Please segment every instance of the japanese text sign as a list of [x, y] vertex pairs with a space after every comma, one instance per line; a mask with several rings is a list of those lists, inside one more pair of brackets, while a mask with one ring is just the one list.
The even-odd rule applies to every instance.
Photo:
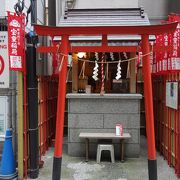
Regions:
[[9, 88], [9, 68], [8, 51], [8, 35], [7, 31], [1, 31], [0, 34], [0, 88]]
[[24, 43], [25, 37], [25, 17], [23, 14], [19, 15], [19, 16], [14, 13], [8, 12], [8, 40], [9, 58], [9, 69], [12, 70], [20, 71], [24, 71], [24, 65], [25, 49], [24, 51], [25, 45], [25, 41]]

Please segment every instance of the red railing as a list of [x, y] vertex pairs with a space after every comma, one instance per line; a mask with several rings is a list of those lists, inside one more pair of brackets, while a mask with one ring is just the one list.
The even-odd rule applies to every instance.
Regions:
[[[42, 156], [45, 155], [45, 154], [48, 149], [52, 144], [52, 139], [54, 139], [55, 131], [56, 112], [57, 104], [57, 91], [58, 81], [57, 77], [49, 77], [39, 76], [38, 79], [38, 114], [39, 142], [39, 164], [41, 168], [43, 165]], [[26, 92], [25, 87], [26, 89], [26, 82], [25, 84], [26, 79], [24, 79], [24, 131], [24, 178], [27, 179], [28, 171], [28, 162], [29, 158], [28, 143], [28, 126], [27, 128], [28, 121], [26, 117], [27, 116], [26, 111], [27, 106], [26, 97]]]
[[39, 151], [40, 163], [44, 163], [42, 161], [42, 155], [46, 155], [45, 154], [48, 149], [52, 144], [52, 139], [54, 139], [55, 127], [56, 114], [57, 102], [57, 89], [58, 81], [56, 77], [39, 77], [39, 82], [38, 80], [39, 86], [39, 111]]
[[156, 140], [156, 146], [157, 148], [167, 161], [169, 166], [171, 166], [175, 168], [175, 172], [179, 178], [180, 174], [180, 103], [177, 110], [166, 106], [166, 82], [178, 82], [178, 91], [179, 97], [178, 97], [180, 100], [180, 76], [179, 72], [174, 74], [159, 76], [155, 76], [153, 77], [154, 109], [155, 128]]

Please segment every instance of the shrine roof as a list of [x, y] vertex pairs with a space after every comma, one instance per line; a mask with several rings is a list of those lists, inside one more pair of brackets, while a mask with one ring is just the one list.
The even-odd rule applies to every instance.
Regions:
[[60, 18], [60, 22], [56, 25], [59, 26], [108, 26], [121, 26], [146, 25], [150, 25], [150, 23], [147, 15], [142, 8], [118, 8], [116, 9], [69, 9], [65, 11], [65, 15]]
[[[61, 17], [60, 21], [57, 26], [62, 27], [64, 26], [67, 27], [79, 26], [78, 27], [84, 26], [88, 27], [89, 26], [123, 26], [144, 25], [150, 25], [150, 23], [147, 15], [142, 8], [119, 8], [115, 9], [69, 9], [65, 12], [64, 16]], [[138, 35], [109, 35], [108, 37], [108, 41], [111, 41], [111, 45], [116, 45], [119, 43], [116, 41], [123, 41], [123, 44], [127, 44], [128, 41], [131, 41], [130, 45], [132, 45], [132, 41], [140, 41], [141, 37]], [[102, 37], [100, 36], [70, 36], [70, 40], [72, 41], [96, 41], [96, 45], [98, 44], [97, 41], [101, 41]], [[54, 40], [61, 40], [61, 37], [55, 37]], [[154, 40], [155, 38], [154, 36], [150, 36], [150, 40]], [[93, 42], [91, 42], [92, 46]], [[136, 43], [133, 45], [137, 45]]]

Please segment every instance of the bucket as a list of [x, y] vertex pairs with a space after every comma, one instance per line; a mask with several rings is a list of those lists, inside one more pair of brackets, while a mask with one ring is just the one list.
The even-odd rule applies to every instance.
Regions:
[[85, 90], [85, 88], [88, 83], [88, 77], [84, 76], [85, 77], [79, 77], [78, 84], [78, 89]]

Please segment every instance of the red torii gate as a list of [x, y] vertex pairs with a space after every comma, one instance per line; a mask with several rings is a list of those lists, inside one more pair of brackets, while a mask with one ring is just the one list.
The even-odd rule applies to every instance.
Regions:
[[[152, 89], [151, 77], [150, 64], [150, 58], [149, 51], [150, 53], [149, 39], [149, 35], [155, 35], [165, 33], [170, 33], [176, 30], [177, 23], [172, 23], [168, 24], [158, 25], [136, 26], [107, 26], [73, 27], [53, 27], [37, 25], [34, 26], [35, 30], [38, 35], [51, 36], [60, 36], [63, 38], [61, 40], [60, 53], [64, 55], [64, 59], [61, 70], [59, 74], [58, 96], [57, 109], [56, 130], [55, 141], [55, 145], [53, 167], [53, 171], [52, 180], [60, 180], [61, 176], [62, 150], [63, 139], [64, 117], [65, 104], [66, 86], [67, 62], [67, 56], [69, 52], [87, 51], [90, 52], [114, 52], [121, 51], [136, 52], [138, 47], [134, 46], [117, 46], [119, 47], [112, 46], [108, 46], [107, 35], [141, 35], [142, 45], [141, 43], [142, 54], [148, 54], [145, 56], [143, 56], [143, 65], [144, 87], [145, 106], [146, 116], [146, 130], [147, 134], [148, 154], [148, 162], [149, 180], [157, 180], [157, 171], [156, 150], [155, 145], [154, 122], [153, 108]], [[69, 36], [73, 35], [102, 35], [102, 46], [93, 47], [89, 46], [88, 47], [80, 46], [70, 47], [69, 42]], [[38, 52], [56, 52], [55, 47], [40, 47]]]

